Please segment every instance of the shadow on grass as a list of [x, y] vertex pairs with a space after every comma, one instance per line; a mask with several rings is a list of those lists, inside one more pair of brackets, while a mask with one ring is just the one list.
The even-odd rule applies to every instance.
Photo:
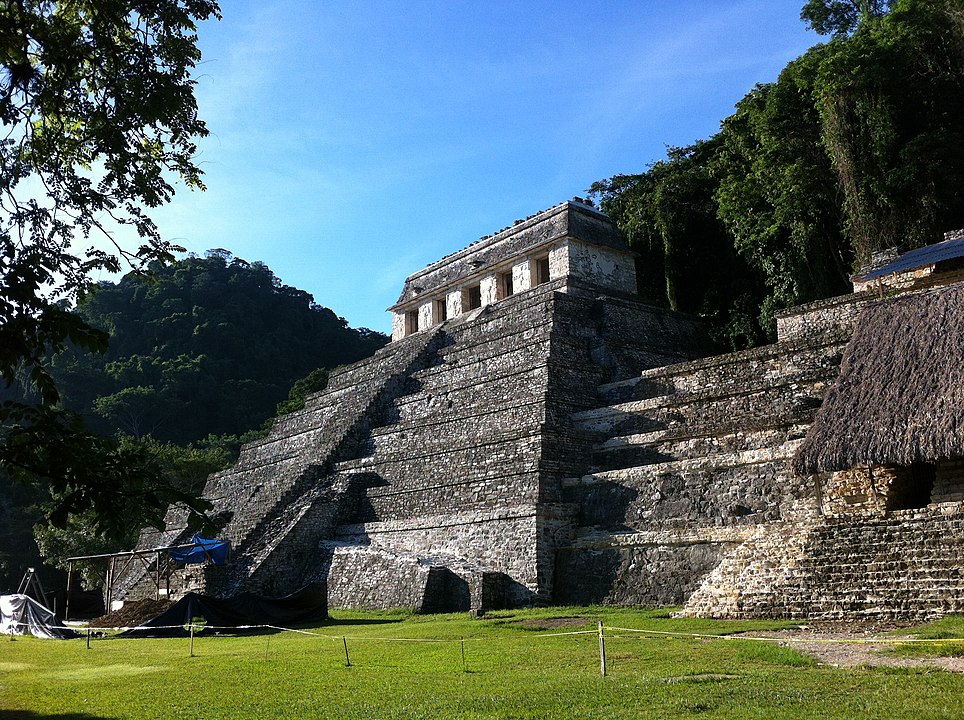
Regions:
[[367, 625], [390, 624], [405, 622], [406, 618], [402, 617], [392, 618], [349, 618], [339, 619], [330, 617], [316, 627], [325, 627], [343, 625]]
[[119, 720], [119, 719], [107, 716], [92, 715], [85, 713], [74, 713], [42, 714], [24, 710], [0, 710], [0, 720]]

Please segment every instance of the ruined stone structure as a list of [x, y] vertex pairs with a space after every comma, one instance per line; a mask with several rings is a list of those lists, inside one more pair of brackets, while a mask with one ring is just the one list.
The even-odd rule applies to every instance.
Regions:
[[[879, 304], [883, 285], [783, 312], [776, 345], [716, 356], [698, 321], [691, 317], [642, 304], [635, 296], [634, 260], [609, 218], [576, 199], [543, 211], [409, 276], [393, 312], [393, 342], [372, 357], [333, 373], [328, 389], [309, 398], [304, 410], [278, 418], [267, 437], [244, 448], [236, 466], [211, 477], [205, 490], [234, 549], [230, 564], [179, 570], [171, 591], [287, 593], [311, 581], [327, 581], [332, 607], [413, 607], [426, 611], [482, 609], [536, 603], [685, 604], [684, 613], [732, 616], [837, 616], [856, 612], [906, 616], [964, 610], [964, 477], [950, 460], [925, 493], [909, 494], [898, 470], [883, 467], [803, 474], [793, 466], [865, 307]], [[166, 533], [144, 532], [141, 547], [173, 544], [187, 538], [182, 517], [172, 509]], [[145, 570], [134, 570], [119, 583], [116, 601], [148, 590]], [[925, 297], [944, 274], [919, 274], [898, 292]]]

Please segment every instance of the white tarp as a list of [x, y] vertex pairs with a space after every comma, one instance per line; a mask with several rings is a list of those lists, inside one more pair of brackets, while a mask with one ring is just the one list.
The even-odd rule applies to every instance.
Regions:
[[62, 639], [74, 638], [80, 636], [72, 630], [62, 627], [62, 623], [53, 612], [29, 596], [22, 594], [0, 595], [0, 633], [10, 635], [20, 635], [31, 634], [39, 638]]

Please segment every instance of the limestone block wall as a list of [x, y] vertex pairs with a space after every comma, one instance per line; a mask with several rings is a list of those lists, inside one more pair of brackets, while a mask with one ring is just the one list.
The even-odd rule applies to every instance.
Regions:
[[337, 541], [329, 541], [322, 544], [324, 558], [317, 569], [319, 575], [332, 578], [333, 584], [329, 591], [329, 604], [334, 607], [358, 609], [378, 609], [383, 607], [385, 595], [393, 597], [396, 607], [409, 608], [426, 612], [449, 612], [470, 609], [470, 595], [467, 582], [462, 593], [457, 588], [441, 593], [431, 577], [446, 569], [443, 565], [434, 564], [410, 553], [393, 552], [384, 548], [370, 547]]
[[839, 296], [791, 308], [776, 314], [778, 341], [786, 342], [814, 337], [829, 333], [849, 335], [860, 312], [866, 305], [879, 299], [879, 294], [869, 291], [849, 295]]
[[[468, 321], [459, 319], [444, 326], [445, 337], [430, 364], [408, 375], [401, 392], [385, 407], [362, 446], [359, 458], [338, 463], [336, 472], [356, 476], [363, 490], [354, 511], [337, 529], [337, 538], [344, 547], [363, 547], [393, 556], [417, 558], [422, 563], [438, 557], [454, 558], [510, 577], [516, 603], [528, 602], [541, 591], [537, 568], [537, 521], [540, 492], [541, 427], [544, 423], [553, 287], [507, 298]], [[352, 556], [343, 549], [329, 572], [335, 599], [351, 593], [352, 584], [334, 576], [373, 556]], [[381, 597], [370, 588], [361, 595], [380, 606], [412, 605], [412, 597], [395, 594], [392, 583], [382, 585]]]
[[820, 499], [823, 512], [831, 516], [884, 514], [886, 507], [887, 487], [892, 476], [881, 468], [873, 473], [864, 468], [845, 471], [826, 474], [816, 478], [820, 485]]
[[716, 567], [727, 550], [735, 544], [705, 539], [695, 538], [690, 542], [679, 542], [677, 537], [656, 535], [634, 539], [629, 545], [621, 546], [610, 538], [598, 545], [581, 542], [561, 549], [557, 556], [557, 581], [553, 597], [554, 602], [564, 605], [603, 602], [610, 604], [656, 606], [677, 605], [697, 588], [701, 579]]
[[[462, 575], [460, 565], [465, 563], [505, 576], [510, 606], [533, 603], [540, 594], [537, 551], [537, 509], [535, 505], [507, 507], [487, 512], [480, 510], [449, 515], [428, 515], [423, 518], [358, 524], [339, 527], [337, 539], [349, 547], [364, 547], [401, 556], [411, 556], [424, 563], [437, 559], [468, 584], [477, 570], [466, 576]], [[384, 587], [380, 596], [369, 595], [375, 607], [411, 606], [404, 598], [394, 596], [390, 587]], [[332, 582], [346, 587], [346, 593], [351, 594], [354, 581], [347, 582], [335, 574], [337, 567], [332, 567]], [[454, 564], [446, 558], [456, 558], [459, 562]]]
[[836, 618], [858, 615], [873, 617], [927, 618], [964, 611], [964, 510], [960, 503], [947, 503], [918, 510], [896, 511], [883, 518], [868, 519], [861, 522], [831, 520], [815, 529], [793, 580], [773, 594], [770, 615]]
[[530, 260], [527, 258], [520, 262], [516, 262], [511, 265], [509, 271], [511, 274], [513, 292], [517, 293], [524, 292], [534, 287], [537, 283], [533, 282], [533, 275]]
[[615, 249], [585, 243], [571, 238], [561, 246], [559, 253], [559, 275], [566, 275], [617, 291], [633, 294], [637, 292], [635, 262], [634, 255], [628, 252], [621, 252]]

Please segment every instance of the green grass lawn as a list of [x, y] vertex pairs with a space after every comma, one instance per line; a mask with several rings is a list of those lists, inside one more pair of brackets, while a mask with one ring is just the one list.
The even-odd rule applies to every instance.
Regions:
[[[610, 627], [716, 634], [787, 627], [775, 622], [723, 622], [669, 619], [665, 612], [600, 608], [556, 608], [544, 610], [501, 612], [479, 620], [463, 615], [415, 616], [399, 613], [335, 613], [335, 619], [309, 630], [328, 637], [283, 632], [241, 636], [197, 637], [191, 658], [188, 639], [107, 639], [63, 641], [0, 637], [0, 719], [192, 718], [552, 718], [874, 718], [964, 718], [964, 676], [933, 670], [843, 670], [820, 666], [792, 650], [773, 643], [743, 640], [639, 635], [607, 630], [608, 676], [600, 677], [598, 637], [594, 634], [550, 635], [595, 627], [598, 619]], [[587, 617], [586, 626], [547, 628], [548, 619], [560, 616]], [[346, 637], [352, 666], [346, 666], [342, 637]], [[964, 629], [962, 624], [940, 628], [940, 633]]]
[[906, 657], [964, 657], [964, 644], [961, 640], [964, 636], [964, 616], [958, 615], [951, 615], [931, 623], [909, 630], [896, 631], [895, 634], [906, 634], [910, 632], [919, 639], [929, 641], [925, 643], [905, 643], [894, 648], [889, 652], [894, 655]]

